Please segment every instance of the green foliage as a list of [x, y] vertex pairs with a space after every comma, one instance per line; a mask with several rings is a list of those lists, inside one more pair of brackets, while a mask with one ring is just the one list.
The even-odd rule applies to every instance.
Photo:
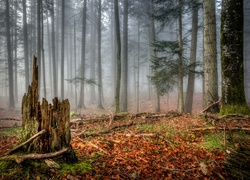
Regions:
[[[153, 57], [151, 61], [152, 62], [152, 66], [151, 66], [154, 71], [154, 72], [153, 76], [149, 76], [149, 77], [155, 86], [157, 90], [160, 95], [163, 95], [170, 92], [177, 83], [178, 82], [177, 80], [180, 72], [179, 71], [179, 66], [181, 66], [181, 73], [185, 76], [187, 76], [190, 69], [194, 66], [196, 67], [200, 65], [201, 64], [193, 64], [189, 65], [189, 62], [183, 56], [183, 60], [181, 65], [180, 65], [178, 60], [179, 46], [177, 41], [158, 41], [152, 44], [152, 45], [157, 53], [157, 57]], [[201, 74], [202, 72], [195, 72], [193, 73]], [[186, 44], [184, 40], [183, 41], [184, 46]]]
[[220, 115], [235, 114], [250, 115], [250, 111], [246, 104], [242, 104], [240, 105], [222, 105], [221, 109], [220, 110]]
[[91, 162], [89, 159], [88, 161], [72, 164], [66, 164], [68, 163], [61, 164], [62, 169], [58, 171], [62, 174], [69, 174], [76, 175], [78, 173], [83, 174], [88, 172], [92, 170], [92, 167]]
[[81, 83], [82, 81], [86, 84], [91, 84], [98, 85], [96, 81], [93, 79], [82, 78], [77, 76], [78, 77], [75, 77], [71, 79], [66, 79], [66, 81], [69, 81], [67, 82], [72, 83], [77, 86], [77, 84]]

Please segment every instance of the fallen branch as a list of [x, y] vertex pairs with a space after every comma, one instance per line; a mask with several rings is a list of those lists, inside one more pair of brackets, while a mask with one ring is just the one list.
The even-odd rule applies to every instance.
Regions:
[[14, 160], [19, 164], [25, 160], [30, 159], [44, 159], [56, 157], [65, 153], [69, 152], [71, 150], [68, 148], [64, 148], [60, 150], [59, 151], [50, 153], [42, 154], [35, 154], [35, 153], [24, 155], [16, 156], [18, 155], [7, 156], [1, 157], [0, 160]]
[[203, 127], [205, 128], [201, 128], [189, 129], [189, 131], [199, 131], [214, 130], [229, 130], [230, 131], [235, 130], [250, 131], [250, 128], [238, 127], [224, 128], [226, 127]]
[[10, 154], [18, 149], [31, 142], [31, 141], [39, 136], [40, 136], [46, 132], [46, 130], [44, 129], [41, 131], [40, 131], [36, 134], [31, 137], [26, 141], [15, 147], [4, 154], [1, 156], [5, 156]]
[[217, 100], [219, 101], [214, 102], [201, 111], [200, 110], [200, 114], [206, 111], [213, 106], [221, 102], [221, 99]]
[[91, 146], [106, 154], [109, 155], [111, 155], [109, 153], [96, 145], [90, 142], [87, 142], [87, 145]]
[[109, 153], [96, 145], [90, 142], [86, 142], [77, 136], [76, 138], [83, 143], [85, 143], [85, 144], [93, 147], [108, 155], [111, 155]]

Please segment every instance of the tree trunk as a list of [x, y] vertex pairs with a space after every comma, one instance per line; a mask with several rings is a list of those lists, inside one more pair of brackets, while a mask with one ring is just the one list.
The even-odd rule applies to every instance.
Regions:
[[235, 113], [245, 114], [249, 114], [249, 110], [247, 106], [246, 101], [244, 87], [244, 72], [243, 49], [243, 2], [239, 1], [227, 0], [228, 1], [223, 0], [222, 8], [221, 25], [221, 52], [222, 74], [222, 105], [220, 113], [222, 114]]
[[188, 83], [186, 96], [185, 103], [185, 113], [192, 113], [193, 99], [194, 92], [195, 76], [195, 72], [194, 74], [195, 69], [196, 57], [197, 45], [197, 41], [198, 23], [198, 8], [196, 3], [195, 3], [192, 8], [192, 33], [190, 58], [190, 68], [188, 78]]
[[8, 61], [8, 74], [9, 90], [9, 107], [15, 108], [14, 98], [14, 94], [13, 73], [13, 61], [11, 53], [11, 47], [10, 30], [10, 23], [9, 6], [9, 0], [6, 0], [6, 27], [7, 45]]
[[66, 1], [62, 0], [62, 25], [61, 23], [62, 27], [61, 34], [62, 39], [61, 46], [61, 98], [64, 99], [64, 33], [65, 29], [64, 25], [65, 19], [64, 21], [65, 17], [65, 2]]
[[99, 0], [98, 7], [98, 21], [97, 25], [98, 33], [98, 72], [97, 70], [98, 74], [98, 108], [103, 109], [102, 100], [102, 74], [101, 57], [101, 0]]
[[25, 66], [24, 64], [25, 70], [25, 91], [27, 91], [29, 84], [29, 66], [28, 49], [28, 38], [27, 25], [26, 8], [26, 0], [23, 0], [23, 28], [24, 44], [24, 58], [25, 58], [24, 62]]
[[124, 10], [123, 27], [123, 84], [122, 82], [123, 86], [122, 107], [122, 111], [127, 112], [128, 96], [128, 0], [125, 0], [123, 1], [124, 5]]
[[81, 54], [82, 52], [81, 57], [81, 80], [80, 95], [78, 107], [81, 108], [85, 108], [84, 101], [84, 88], [85, 72], [85, 59], [86, 43], [86, 20], [87, 16], [86, 18], [87, 12], [86, 13], [87, 9], [87, 0], [84, 0], [83, 10], [82, 25], [82, 41]]
[[40, 93], [41, 91], [41, 68], [42, 70], [41, 65], [41, 60], [42, 62], [41, 57], [41, 8], [42, 0], [37, 0], [37, 55], [39, 70], [39, 83], [38, 88]]
[[[178, 61], [178, 111], [182, 113], [184, 110], [184, 106], [183, 89], [183, 56], [183, 47], [182, 32], [182, 10], [180, 10], [178, 18], [178, 42], [179, 46]], [[183, 1], [181, 0], [179, 0], [178, 3], [181, 9], [182, 9]]]
[[56, 97], [58, 92], [57, 87], [57, 75], [56, 71], [57, 73], [56, 66], [56, 55], [55, 38], [55, 23], [54, 6], [54, 0], [52, 0], [51, 14], [52, 32], [52, 61], [53, 77], [53, 96]]
[[[74, 18], [74, 56], [75, 70], [74, 68], [75, 73], [74, 75], [76, 78], [77, 72], [77, 61], [76, 46], [76, 21]], [[75, 107], [77, 110], [77, 84], [75, 84], [75, 94], [74, 92], [75, 96]]]
[[[203, 39], [204, 47], [203, 59], [204, 61], [204, 83], [203, 106], [206, 107], [213, 103], [214, 102], [218, 101], [218, 81], [217, 62], [217, 58], [216, 31], [216, 27], [215, 6], [215, 0], [204, 0], [203, 3], [203, 9], [204, 35], [203, 33], [204, 41]], [[208, 112], [215, 113], [219, 111], [219, 106], [217, 105], [209, 109]]]
[[[24, 150], [29, 152], [33, 152], [40, 153], [38, 152], [46, 153], [60, 150], [64, 148], [71, 147], [70, 144], [71, 137], [70, 130], [70, 105], [68, 99], [64, 100], [60, 102], [57, 97], [52, 100], [53, 105], [49, 104], [47, 100], [43, 97], [42, 104], [38, 101], [39, 92], [38, 94], [38, 73], [37, 58], [34, 57], [33, 65], [33, 69], [32, 82], [28, 89], [28, 92], [24, 94], [22, 101], [22, 113], [23, 125], [22, 123], [23, 131], [21, 140], [25, 141], [42, 130], [46, 130], [46, 133], [39, 138], [37, 138], [30, 143], [26, 146], [24, 146]], [[71, 151], [71, 157], [76, 158], [73, 151]]]
[[136, 104], [137, 114], [140, 110], [140, 98], [139, 93], [140, 95], [139, 91], [140, 93], [140, 84], [139, 86], [140, 80], [139, 82], [140, 78], [140, 20], [138, 16], [138, 22], [137, 26], [138, 24], [137, 31], [138, 31], [137, 34], [137, 42], [138, 40], [137, 45], [137, 72], [136, 76], [137, 74], [136, 87]]
[[115, 113], [120, 112], [120, 91], [121, 73], [121, 47], [120, 30], [119, 13], [118, 0], [114, 0], [114, 4], [115, 18], [115, 25], [116, 33], [117, 51], [117, 75], [116, 84], [115, 101]]
[[[95, 75], [96, 69], [95, 65], [96, 61], [96, 24], [97, 26], [96, 19], [96, 13], [94, 3], [96, 3], [92, 0], [91, 3], [90, 11], [91, 15], [92, 22], [91, 25], [91, 39], [90, 44], [91, 48], [90, 59], [90, 79], [95, 79]], [[95, 84], [90, 84], [90, 100], [93, 105], [96, 100], [95, 85]]]

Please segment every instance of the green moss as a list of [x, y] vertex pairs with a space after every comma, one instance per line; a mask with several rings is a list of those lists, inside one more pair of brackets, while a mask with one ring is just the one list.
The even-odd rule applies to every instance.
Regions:
[[242, 104], [244, 105], [222, 105], [220, 112], [220, 115], [235, 114], [237, 114], [250, 115], [250, 111], [246, 104]]
[[83, 174], [88, 172], [92, 170], [92, 167], [91, 162], [89, 159], [88, 161], [82, 162], [81, 163], [69, 164], [63, 163], [65, 164], [61, 164], [62, 169], [58, 171], [62, 174], [69, 174], [76, 175], [78, 173]]

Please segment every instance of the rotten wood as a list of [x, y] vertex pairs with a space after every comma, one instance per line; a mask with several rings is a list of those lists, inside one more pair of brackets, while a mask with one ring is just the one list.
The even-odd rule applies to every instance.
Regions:
[[[49, 104], [45, 98], [42, 99], [42, 103], [39, 102], [38, 81], [38, 70], [37, 59], [38, 58], [34, 57], [33, 66], [32, 83], [28, 88], [28, 92], [24, 94], [22, 101], [22, 123], [23, 131], [21, 139], [23, 141], [25, 141], [42, 130], [46, 131], [39, 138], [35, 139], [27, 145], [25, 150], [30, 152], [43, 153], [48, 153], [52, 152], [59, 151], [65, 147], [71, 149], [70, 140], [71, 140], [70, 125], [70, 104], [68, 99], [63, 100], [61, 101], [56, 97], [52, 100], [52, 104]], [[72, 150], [72, 157], [76, 157]]]

